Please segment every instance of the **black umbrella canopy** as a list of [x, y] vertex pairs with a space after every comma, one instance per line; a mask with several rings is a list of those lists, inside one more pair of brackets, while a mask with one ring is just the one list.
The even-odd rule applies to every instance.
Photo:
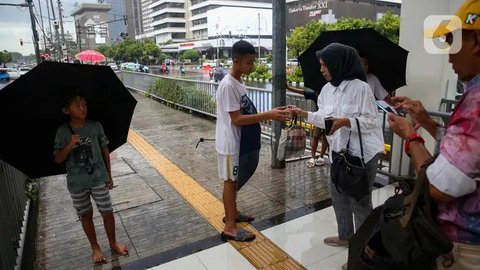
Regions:
[[57, 164], [53, 161], [53, 148], [56, 131], [59, 126], [68, 121], [68, 117], [62, 113], [62, 107], [66, 96], [73, 92], [79, 92], [86, 97], [88, 108], [87, 119], [92, 119], [98, 121], [103, 125], [105, 133], [110, 142], [108, 147], [111, 152], [126, 142], [128, 132], [136, 101], [110, 67], [50, 62], [43, 62], [29, 72], [10, 84], [0, 91], [0, 120], [2, 127], [0, 134], [0, 159], [12, 165], [30, 177], [34, 178], [65, 173], [65, 166]]
[[332, 43], [339, 43], [353, 47], [360, 53], [367, 55], [369, 62], [369, 72], [377, 76], [385, 89], [389, 92], [391, 92], [407, 84], [405, 76], [408, 51], [394, 43], [387, 38], [371, 28], [365, 28], [363, 29], [343, 30], [322, 32], [319, 36], [299, 58], [299, 62], [302, 68], [304, 78], [305, 86], [318, 91], [324, 86], [327, 82], [320, 73], [320, 64], [315, 55], [315, 52], [322, 49]]

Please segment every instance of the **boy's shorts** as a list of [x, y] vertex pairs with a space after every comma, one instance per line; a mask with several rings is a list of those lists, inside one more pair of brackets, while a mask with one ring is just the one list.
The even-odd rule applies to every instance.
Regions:
[[224, 181], [229, 180], [236, 181], [238, 178], [239, 160], [239, 156], [237, 155], [224, 155], [218, 154], [217, 157], [218, 170], [219, 178], [223, 180]]
[[324, 135], [324, 129], [318, 128], [319, 127], [314, 127], [313, 131], [312, 138], [316, 138], [319, 139], [323, 136], [321, 135]]
[[112, 213], [113, 209], [111, 200], [108, 189], [105, 183], [101, 185], [96, 187], [91, 188], [79, 189], [73, 189], [69, 192], [73, 201], [73, 205], [76, 210], [78, 216], [80, 217], [92, 211], [92, 206], [90, 198], [91, 197], [93, 198], [100, 213], [103, 214], [108, 213]]

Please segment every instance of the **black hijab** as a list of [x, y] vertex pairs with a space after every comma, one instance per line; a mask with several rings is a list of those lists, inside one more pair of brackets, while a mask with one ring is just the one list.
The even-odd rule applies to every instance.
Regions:
[[361, 64], [359, 55], [357, 51], [352, 47], [345, 45], [337, 43], [332, 43], [327, 46], [321, 50], [316, 52], [316, 56], [318, 60], [322, 59], [327, 67], [331, 77], [330, 83], [335, 86], [339, 86], [343, 80], [348, 80], [359, 79], [367, 83], [365, 72]]

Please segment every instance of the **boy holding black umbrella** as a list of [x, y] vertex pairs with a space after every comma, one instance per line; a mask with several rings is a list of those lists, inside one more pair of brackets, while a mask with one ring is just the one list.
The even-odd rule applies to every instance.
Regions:
[[67, 174], [67, 185], [73, 201], [74, 207], [82, 223], [82, 227], [90, 243], [93, 252], [92, 256], [94, 263], [103, 263], [107, 261], [98, 244], [93, 219], [93, 212], [90, 197], [94, 199], [98, 209], [102, 215], [106, 232], [112, 250], [121, 255], [129, 254], [127, 246], [117, 243], [115, 233], [115, 223], [109, 191], [113, 186], [113, 182], [111, 174], [109, 152], [107, 146], [109, 142], [104, 133], [102, 125], [96, 121], [86, 120], [87, 110], [86, 99], [79, 94], [74, 93], [67, 97], [62, 111], [70, 117], [69, 122], [62, 125], [57, 130], [54, 147], [54, 160], [58, 163], [65, 162]]

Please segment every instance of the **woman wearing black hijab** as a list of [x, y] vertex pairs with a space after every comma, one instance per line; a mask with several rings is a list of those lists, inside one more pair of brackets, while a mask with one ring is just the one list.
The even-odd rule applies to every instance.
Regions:
[[365, 165], [370, 193], [359, 200], [338, 191], [335, 185], [330, 181], [330, 192], [338, 226], [338, 236], [324, 238], [324, 244], [338, 246], [348, 246], [348, 241], [354, 233], [353, 219], [355, 218], [355, 229], [359, 228], [372, 209], [371, 193], [375, 179], [378, 160], [383, 150], [384, 141], [377, 109], [374, 103], [375, 99], [369, 86], [366, 82], [366, 76], [360, 61], [357, 51], [352, 47], [336, 43], [332, 43], [315, 54], [321, 65], [320, 72], [328, 82], [322, 89], [317, 102], [319, 110], [315, 112], [307, 112], [297, 108], [291, 109], [291, 113], [307, 118], [308, 121], [321, 128], [325, 128], [325, 118], [333, 117], [332, 127], [327, 137], [330, 147], [330, 159], [332, 155], [332, 151], [337, 153], [346, 148], [350, 137], [349, 151], [353, 156], [361, 157], [359, 138], [356, 118], [360, 125]]

